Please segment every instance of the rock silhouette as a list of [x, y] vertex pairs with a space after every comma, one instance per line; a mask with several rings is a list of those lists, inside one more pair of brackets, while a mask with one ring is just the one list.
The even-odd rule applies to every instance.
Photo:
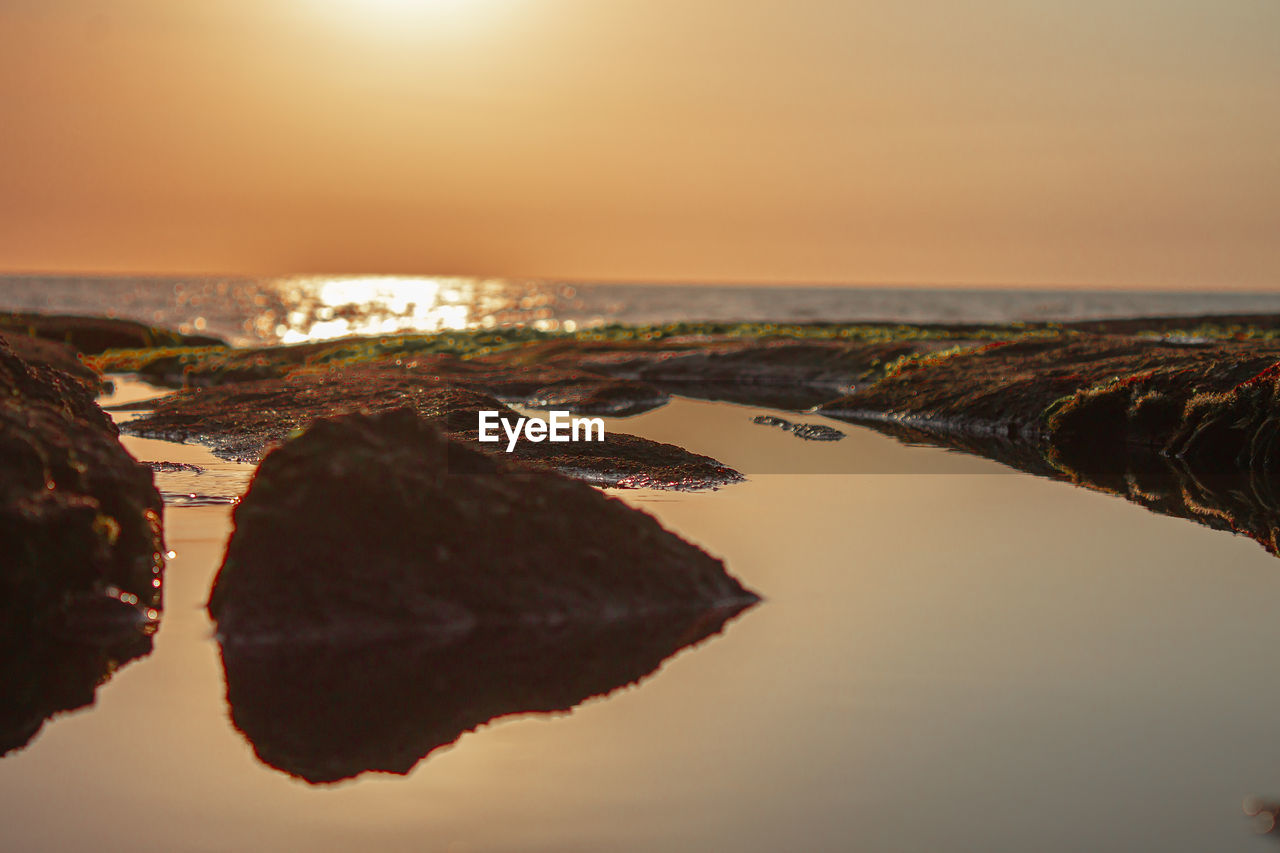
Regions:
[[405, 772], [424, 755], [495, 716], [563, 709], [641, 678], [678, 650], [718, 631], [727, 619], [759, 599], [724, 571], [722, 563], [662, 528], [653, 518], [572, 479], [485, 455], [445, 436], [408, 409], [322, 420], [266, 457], [234, 516], [236, 527], [210, 597], [209, 610], [217, 622], [234, 720], [266, 762], [311, 781], [333, 781], [367, 770]]
[[149, 469], [132, 459], [117, 440], [114, 425], [94, 403], [92, 386], [45, 363], [24, 361], [0, 337], [0, 684], [0, 755], [25, 744], [52, 714], [92, 703], [96, 687], [123, 663], [148, 652], [160, 604], [163, 565], [159, 498]]

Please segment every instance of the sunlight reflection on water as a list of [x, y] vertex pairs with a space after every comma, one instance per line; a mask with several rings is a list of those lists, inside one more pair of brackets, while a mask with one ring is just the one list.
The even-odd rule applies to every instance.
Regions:
[[289, 308], [272, 330], [275, 338], [286, 344], [348, 336], [455, 330], [521, 323], [545, 330], [557, 330], [562, 324], [552, 316], [552, 306], [574, 295], [572, 287], [482, 279], [392, 276], [316, 277], [284, 279], [268, 283], [281, 303]]

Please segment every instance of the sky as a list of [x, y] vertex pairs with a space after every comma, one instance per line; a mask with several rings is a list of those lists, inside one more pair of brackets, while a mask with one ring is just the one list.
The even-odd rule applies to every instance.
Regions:
[[761, 0], [0, 0], [0, 271], [450, 274], [592, 280], [769, 282], [1272, 289], [1280, 280], [1280, 5], [1276, 0], [898, 0], [894, 2]]

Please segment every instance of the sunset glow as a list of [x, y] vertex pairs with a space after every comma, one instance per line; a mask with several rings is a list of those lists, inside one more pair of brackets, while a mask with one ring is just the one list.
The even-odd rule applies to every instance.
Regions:
[[0, 102], [7, 125], [0, 137], [0, 266], [10, 270], [441, 274], [628, 281], [833, 282], [1256, 288], [1273, 286], [1280, 259], [1280, 113], [1273, 106], [1280, 79], [1280, 3], [1245, 0], [1226, 9], [1201, 0], [1179, 4], [909, 3], [538, 0], [123, 0], [119, 3], [19, 1], [0, 10]]

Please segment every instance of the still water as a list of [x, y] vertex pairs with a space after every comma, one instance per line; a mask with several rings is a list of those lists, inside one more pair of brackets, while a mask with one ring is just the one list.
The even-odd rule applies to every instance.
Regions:
[[[651, 677], [566, 713], [502, 718], [429, 755], [406, 776], [370, 773], [337, 785], [313, 786], [262, 764], [230, 720], [218, 647], [202, 607], [230, 531], [230, 504], [168, 505], [166, 609], [153, 654], [121, 669], [98, 691], [96, 706], [50, 720], [29, 746], [0, 760], [0, 811], [5, 849], [129, 851], [891, 851], [1270, 850], [1275, 842], [1256, 835], [1240, 808], [1245, 795], [1280, 793], [1280, 742], [1273, 738], [1280, 688], [1269, 667], [1280, 641], [1280, 563], [1250, 540], [1151, 513], [1125, 501], [932, 448], [906, 447], [875, 433], [815, 417], [848, 433], [843, 442], [809, 443], [749, 420], [766, 410], [678, 399], [669, 406], [608, 426], [683, 445], [747, 472], [748, 482], [709, 493], [614, 492], [724, 560], [731, 572], [766, 598], [710, 639], [671, 658]], [[233, 498], [252, 470], [216, 461], [204, 449], [126, 439], [139, 459], [207, 464], [223, 479], [207, 490]], [[162, 489], [180, 495], [203, 474], [159, 475]], [[793, 472], [850, 469], [852, 459], [868, 461], [860, 475]]]

